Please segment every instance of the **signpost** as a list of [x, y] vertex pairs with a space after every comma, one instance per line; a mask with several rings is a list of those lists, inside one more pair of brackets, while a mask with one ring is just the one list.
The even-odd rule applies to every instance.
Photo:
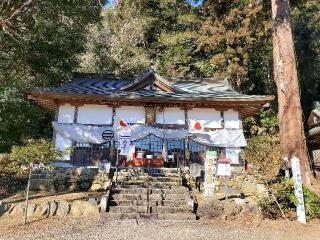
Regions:
[[205, 174], [204, 189], [205, 187], [204, 195], [208, 197], [208, 196], [212, 196], [214, 191], [215, 183], [216, 172], [216, 168], [215, 164], [217, 159], [217, 152], [215, 151], [206, 151], [205, 168]]
[[298, 158], [294, 157], [291, 160], [292, 168], [292, 172], [295, 183], [295, 194], [298, 200], [298, 202], [296, 208], [297, 214], [297, 218], [298, 222], [306, 224], [305, 208], [304, 203], [304, 199], [302, 185], [301, 175], [300, 166], [300, 162]]

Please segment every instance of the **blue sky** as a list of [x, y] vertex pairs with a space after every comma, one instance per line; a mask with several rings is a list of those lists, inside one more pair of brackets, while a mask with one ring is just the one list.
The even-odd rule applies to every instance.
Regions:
[[189, 4], [195, 7], [196, 7], [200, 6], [203, 2], [205, 0], [186, 0]]
[[[189, 4], [195, 7], [196, 7], [200, 6], [203, 2], [205, 0], [186, 0]], [[110, 2], [104, 6], [107, 7], [108, 7], [113, 5], [114, 1], [115, 0], [111, 0], [107, 1]]]

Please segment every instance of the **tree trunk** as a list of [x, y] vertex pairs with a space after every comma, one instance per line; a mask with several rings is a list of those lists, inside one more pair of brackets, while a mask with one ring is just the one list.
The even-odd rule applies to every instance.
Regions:
[[297, 73], [297, 69], [292, 32], [290, 16], [290, 9], [289, 0], [272, 0], [273, 35], [273, 53], [274, 77], [277, 87], [279, 113], [280, 141], [281, 150], [283, 157], [287, 157], [290, 159], [295, 156], [300, 159], [302, 179], [304, 183], [310, 186], [310, 182], [311, 172], [307, 152], [304, 130], [298, 78]]

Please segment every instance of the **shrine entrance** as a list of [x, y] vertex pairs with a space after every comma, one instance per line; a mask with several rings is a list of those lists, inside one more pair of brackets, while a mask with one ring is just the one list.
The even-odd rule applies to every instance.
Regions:
[[185, 155], [185, 139], [179, 139], [175, 140], [171, 139], [169, 140], [158, 137], [152, 134], [150, 134], [145, 137], [131, 142], [132, 150], [127, 156], [121, 156], [119, 162], [121, 167], [143, 167], [162, 168], [160, 167], [174, 168], [186, 166]]

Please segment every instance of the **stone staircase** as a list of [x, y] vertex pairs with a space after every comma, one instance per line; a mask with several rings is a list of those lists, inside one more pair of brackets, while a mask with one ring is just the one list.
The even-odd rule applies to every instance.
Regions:
[[117, 183], [111, 191], [109, 198], [106, 216], [107, 219], [123, 220], [124, 219], [142, 219], [165, 220], [196, 220], [196, 216], [194, 212], [194, 202], [188, 189], [181, 185], [181, 177], [176, 169], [150, 169], [149, 180], [149, 195], [148, 192], [148, 175], [146, 169], [121, 169], [118, 174]]

